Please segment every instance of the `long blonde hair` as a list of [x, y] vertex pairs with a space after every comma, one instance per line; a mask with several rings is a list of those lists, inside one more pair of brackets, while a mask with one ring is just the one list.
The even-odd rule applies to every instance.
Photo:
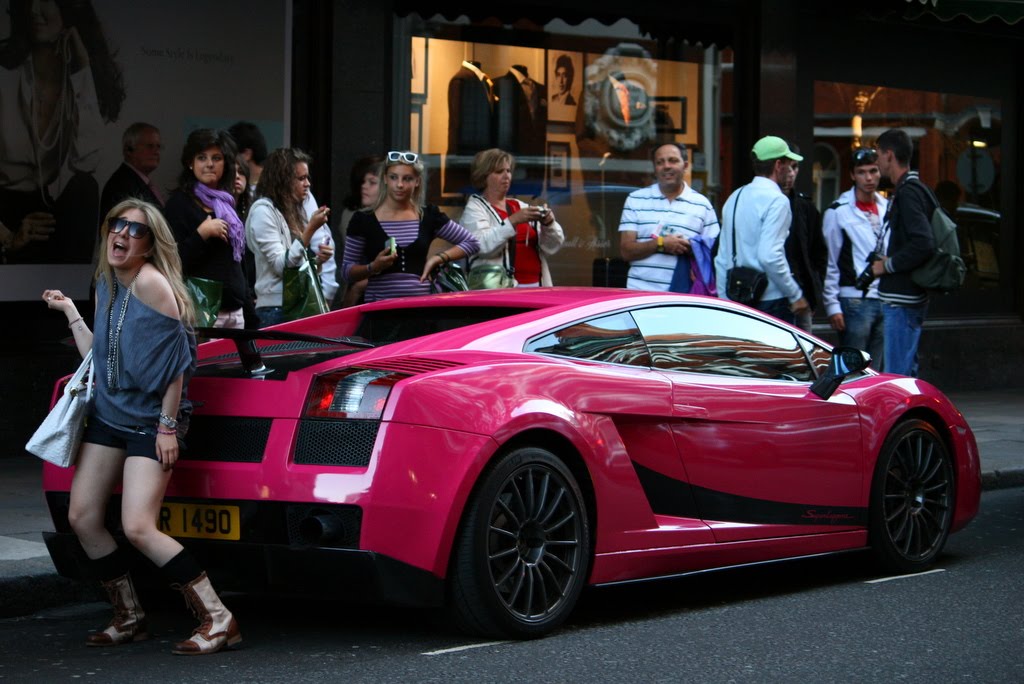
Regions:
[[[104, 218], [100, 227], [101, 242], [105, 243], [108, 221], [112, 218], [116, 218], [128, 209], [135, 209], [144, 214], [153, 239], [153, 244], [151, 252], [147, 259], [168, 281], [172, 289], [177, 305], [180, 319], [186, 326], [191, 327], [195, 325], [195, 315], [194, 306], [183, 281], [181, 261], [173, 233], [159, 209], [150, 203], [134, 198], [129, 198], [115, 205]], [[106, 283], [109, 291], [113, 292], [114, 273], [107, 257], [107, 249], [99, 249], [99, 259], [94, 278], [97, 282], [102, 278]]]
[[402, 160], [389, 161], [386, 157], [380, 166], [378, 196], [375, 202], [365, 210], [369, 212], [375, 212], [385, 201], [387, 197], [387, 189], [386, 176], [388, 168], [398, 165], [406, 165], [413, 169], [415, 175], [419, 181], [419, 185], [410, 198], [411, 203], [415, 206], [421, 218], [424, 212], [424, 204], [426, 195], [425, 180], [425, 167], [421, 157], [417, 154], [410, 151], [404, 151], [403, 154], [412, 154], [416, 155], [416, 161], [410, 163]]

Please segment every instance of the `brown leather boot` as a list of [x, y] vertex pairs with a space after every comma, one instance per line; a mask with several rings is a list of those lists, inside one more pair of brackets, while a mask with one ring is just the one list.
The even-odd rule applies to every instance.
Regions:
[[136, 590], [129, 575], [126, 574], [113, 580], [101, 583], [106, 590], [114, 610], [114, 616], [108, 627], [103, 631], [91, 634], [87, 639], [87, 646], [114, 646], [126, 643], [145, 640], [149, 636], [144, 612], [139, 602]]
[[200, 624], [193, 632], [190, 638], [174, 645], [173, 654], [190, 655], [212, 654], [227, 646], [233, 646], [240, 643], [242, 639], [237, 623], [233, 616], [222, 603], [213, 588], [205, 571], [200, 576], [187, 585], [174, 587], [181, 591], [193, 613], [200, 620]]

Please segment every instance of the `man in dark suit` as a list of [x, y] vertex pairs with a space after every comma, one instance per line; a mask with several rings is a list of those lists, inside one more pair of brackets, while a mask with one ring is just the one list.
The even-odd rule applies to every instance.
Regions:
[[100, 206], [100, 218], [105, 217], [112, 207], [123, 200], [131, 197], [140, 198], [162, 208], [164, 203], [163, 195], [150, 176], [159, 167], [162, 144], [159, 129], [152, 125], [144, 122], [136, 122], [127, 128], [123, 135], [122, 144], [123, 162], [112, 175], [103, 188]]

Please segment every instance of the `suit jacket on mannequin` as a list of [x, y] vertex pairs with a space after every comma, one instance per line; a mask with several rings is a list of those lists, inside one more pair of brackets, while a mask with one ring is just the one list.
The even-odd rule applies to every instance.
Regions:
[[[480, 151], [492, 147], [493, 107], [494, 98], [489, 77], [481, 71], [479, 62], [465, 62], [449, 82], [448, 93], [449, 114], [447, 154], [471, 157]], [[456, 165], [446, 160], [445, 192], [460, 192], [469, 186], [469, 161]]]
[[135, 170], [126, 163], [122, 163], [115, 171], [104, 186], [102, 192], [100, 206], [100, 219], [104, 218], [114, 206], [125, 199], [132, 198], [138, 198], [153, 204], [158, 208], [162, 208], [163, 204], [156, 196]]
[[[524, 67], [515, 67], [507, 73], [494, 81], [497, 98], [495, 105], [494, 128], [494, 143], [496, 147], [514, 154], [543, 156], [545, 152], [546, 106], [546, 90], [544, 85], [530, 78]], [[532, 84], [532, 92], [527, 96], [526, 81]], [[523, 78], [517, 76], [517, 70]]]

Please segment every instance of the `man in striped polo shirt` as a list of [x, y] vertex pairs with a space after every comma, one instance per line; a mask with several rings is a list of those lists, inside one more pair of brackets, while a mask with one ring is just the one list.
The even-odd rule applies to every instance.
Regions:
[[689, 162], [686, 147], [677, 143], [667, 143], [655, 149], [652, 157], [657, 183], [633, 192], [626, 199], [619, 227], [621, 256], [630, 264], [627, 288], [668, 292], [674, 281], [673, 291], [690, 291], [692, 284], [691, 261], [695, 256], [691, 241], [699, 237], [701, 245], [699, 251], [710, 251], [719, 233], [719, 222], [710, 201], [685, 183], [684, 174]]

